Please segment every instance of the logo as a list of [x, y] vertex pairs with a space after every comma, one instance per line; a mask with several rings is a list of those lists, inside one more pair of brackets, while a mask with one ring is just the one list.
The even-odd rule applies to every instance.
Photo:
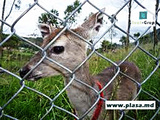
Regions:
[[147, 19], [147, 11], [143, 11], [145, 12], [139, 12], [139, 17], [140, 21], [142, 19]]
[[134, 14], [134, 18], [131, 20], [131, 24], [135, 25], [146, 26], [154, 26], [155, 25], [155, 21], [154, 20], [155, 14], [149, 11], [140, 11], [133, 13]]
[[106, 99], [105, 104], [105, 109], [110, 110], [126, 109], [131, 110], [138, 110], [136, 109], [143, 110], [155, 110], [156, 108], [156, 101], [107, 101]]

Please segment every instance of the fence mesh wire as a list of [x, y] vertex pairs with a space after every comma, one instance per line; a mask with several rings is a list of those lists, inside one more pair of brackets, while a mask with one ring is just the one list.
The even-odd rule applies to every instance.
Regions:
[[[39, 4], [38, 0], [34, 0], [34, 3], [19, 16], [17, 16], [17, 19], [11, 25], [9, 24], [4, 20], [0, 19], [1, 23], [3, 23], [10, 29], [10, 33], [6, 38], [1, 41], [0, 42], [0, 46], [8, 42], [10, 38], [14, 35], [15, 35], [22, 41], [27, 43], [31, 46], [33, 46], [37, 49], [43, 53], [41, 59], [34, 67], [30, 72], [31, 72], [38, 66], [39, 66], [44, 59], [48, 59], [48, 60], [57, 64], [71, 73], [74, 73], [79, 68], [92, 57], [93, 53], [114, 65], [117, 65], [114, 61], [109, 58], [106, 57], [102, 54], [96, 50], [95, 45], [100, 41], [103, 36], [109, 32], [109, 30], [113, 28], [118, 30], [124, 34], [127, 35], [127, 34], [126, 30], [122, 29], [117, 23], [116, 25], [116, 19], [120, 12], [129, 4], [130, 0], [126, 1], [119, 10], [112, 15], [109, 15], [106, 10], [106, 12], [101, 11], [101, 9], [96, 6], [92, 0], [86, 0], [79, 5], [66, 20], [63, 20], [57, 16], [47, 10], [43, 5]], [[45, 48], [42, 48], [28, 39], [20, 36], [16, 33], [16, 31], [15, 27], [20, 20], [28, 13], [33, 9], [35, 8], [33, 7], [38, 7], [43, 10], [57, 18], [62, 22], [64, 26], [60, 33], [56, 36], [54, 40], [49, 43]], [[91, 49], [90, 52], [85, 60], [72, 71], [71, 71], [67, 68], [59, 63], [50, 58], [45, 54], [47, 49], [51, 46], [50, 45], [66, 30], [67, 30], [76, 35], [83, 40], [89, 45]], [[91, 43], [82, 38], [82, 36], [78, 35], [72, 31], [68, 25], [66, 24], [68, 20], [79, 8], [84, 6], [85, 4], [89, 4], [90, 6], [95, 8], [96, 10], [101, 12], [112, 20], [110, 28], [106, 28], [105, 32], [101, 35], [97, 41], [93, 43]], [[77, 116], [71, 111], [67, 110], [61, 106], [54, 104], [54, 101], [58, 99], [65, 90], [69, 87], [71, 83], [75, 80], [86, 86], [90, 87], [88, 88], [95, 90], [92, 87], [86, 84], [80, 80], [76, 79], [76, 76], [73, 74], [73, 75], [70, 82], [61, 90], [59, 90], [59, 93], [53, 96], [50, 96], [43, 93], [31, 87], [29, 87], [25, 80], [22, 78], [16, 73], [15, 73], [4, 67], [4, 66], [1, 62], [0, 71], [0, 77], [2, 78], [3, 74], [7, 74], [8, 76], [12, 76], [18, 80], [19, 80], [20, 88], [16, 90], [14, 95], [10, 95], [10, 97], [7, 102], [1, 101], [0, 102], [2, 102], [0, 108], [0, 119], [24, 119], [22, 118], [17, 118], [12, 114], [12, 109], [10, 109], [11, 112], [7, 113], [6, 111], [6, 107], [10, 105], [14, 99], [16, 102], [16, 96], [17, 98], [19, 94], [22, 94], [24, 89], [34, 92], [40, 96], [42, 96], [50, 102], [49, 108], [47, 108], [46, 113], [35, 119], [44, 119], [51, 113], [53, 109], [57, 109], [64, 112], [77, 119], [81, 119], [85, 117], [89, 112], [91, 110], [96, 106], [97, 102], [82, 116], [80, 118]], [[153, 113], [151, 118], [146, 118], [149, 119], [156, 119], [158, 120], [160, 113], [159, 115], [160, 107], [160, 100], [149, 91], [148, 91], [142, 87], [146, 82], [150, 81], [150, 77], [154, 75], [156, 71], [158, 71], [160, 65], [159, 64], [160, 56], [156, 56], [152, 54], [148, 51], [146, 50], [140, 45], [139, 40], [144, 35], [147, 33], [152, 26], [149, 26], [142, 34], [140, 37], [136, 38], [134, 36], [130, 34], [130, 39], [134, 40], [135, 45], [125, 58], [122, 60], [120, 64], [127, 60], [138, 50], [142, 52], [155, 62], [155, 66], [154, 64], [151, 71], [143, 81], [142, 83], [136, 83], [140, 86], [140, 90], [137, 94], [137, 97], [139, 97], [139, 94], [146, 94], [150, 99], [155, 100], [157, 104], [155, 112]], [[122, 111], [119, 119], [121, 119], [126, 116], [126, 119], [134, 119], [133, 117], [123, 113]], [[145, 10], [147, 11], [149, 10], [142, 5], [138, 0], [134, 0], [135, 4], [136, 4]], [[156, 12], [155, 17], [155, 21], [157, 26], [159, 26], [159, 22], [157, 20], [159, 9]], [[109, 85], [107, 85], [100, 91], [95, 91], [99, 94], [104, 91], [107, 86]], [[114, 79], [120, 72], [118, 71], [112, 79], [111, 81], [115, 80]], [[0, 95], [3, 91], [1, 87], [0, 86]], [[159, 90], [157, 87], [157, 93], [154, 94], [159, 94]], [[103, 99], [102, 98], [100, 96], [96, 99]], [[51, 119], [54, 119], [54, 116], [51, 116]], [[147, 110], [145, 110], [145, 111], [147, 115]], [[9, 94], [10, 91], [6, 92]], [[54, 0], [53, 3], [51, 4], [54, 4]]]

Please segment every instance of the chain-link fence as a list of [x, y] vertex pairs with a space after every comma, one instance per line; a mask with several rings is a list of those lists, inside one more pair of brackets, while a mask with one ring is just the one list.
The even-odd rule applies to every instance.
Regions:
[[[122, 34], [127, 35], [127, 31], [122, 28], [117, 22], [119, 13], [129, 4], [130, 0], [126, 1], [127, 2], [122, 2], [121, 8], [116, 11], [111, 15], [106, 11], [105, 12], [96, 6], [92, 0], [84, 0], [70, 15], [66, 20], [63, 20], [57, 16], [47, 10], [43, 5], [39, 4], [38, 0], [35, 0], [34, 3], [19, 16], [17, 18], [11, 25], [7, 23], [4, 19], [0, 19], [1, 23], [2, 23], [10, 29], [10, 34], [4, 39], [0, 42], [1, 47], [10, 41], [10, 38], [14, 36], [14, 35], [19, 38], [21, 42], [26, 43], [30, 46], [27, 50], [34, 47], [37, 51], [41, 51], [41, 59], [34, 66], [29, 72], [28, 75], [42, 63], [46, 59], [69, 72], [72, 76], [68, 84], [61, 88], [60, 90], [57, 84], [58, 94], [50, 94], [44, 93], [36, 89], [35, 89], [34, 85], [29, 84], [34, 84], [27, 81], [20, 77], [18, 73], [19, 72], [20, 68], [15, 68], [17, 65], [15, 64], [23, 64], [19, 67], [22, 67], [25, 62], [21, 61], [22, 59], [17, 63], [10, 66], [9, 61], [11, 54], [14, 60], [15, 55], [20, 56], [11, 52], [10, 48], [9, 51], [8, 56], [1, 59], [0, 74], [0, 92], [1, 96], [0, 107], [0, 119], [31, 119], [29, 118], [36, 119], [56, 119], [57, 116], [61, 116], [62, 112], [66, 114], [61, 118], [59, 117], [58, 119], [83, 119], [97, 104], [100, 99], [105, 101], [100, 94], [105, 91], [111, 82], [113, 82], [117, 75], [124, 74], [119, 71], [119, 65], [132, 57], [138, 56], [137, 60], [141, 61], [134, 61], [139, 67], [141, 63], [146, 63], [141, 70], [142, 74], [145, 74], [144, 76], [142, 75], [143, 81], [140, 83], [136, 83], [140, 89], [136, 96], [142, 100], [152, 100], [156, 101], [157, 105], [155, 110], [149, 113], [147, 109], [142, 112], [138, 111], [136, 116], [140, 116], [140, 114], [150, 114], [150, 118], [142, 117], [136, 119], [153, 119], [157, 120], [160, 119], [160, 99], [159, 101], [160, 89], [157, 87], [160, 87], [159, 74], [157, 73], [159, 69], [159, 64], [160, 56], [152, 53], [144, 48], [143, 49], [143, 45], [141, 45], [139, 40], [153, 27], [150, 26], [137, 38], [130, 34], [129, 35], [130, 39], [134, 41], [131, 48], [130, 52], [128, 52], [118, 65], [113, 59], [98, 51], [95, 47], [104, 36], [109, 33], [112, 28], [119, 30]], [[15, 26], [35, 7], [38, 7], [43, 10], [57, 18], [63, 23], [63, 27], [61, 31], [57, 34], [51, 42], [50, 42], [43, 48], [26, 38], [19, 36], [16, 32]], [[75, 35], [88, 45], [90, 49], [86, 58], [73, 70], [71, 70], [63, 65], [48, 57], [47, 53], [47, 49], [55, 42], [57, 38], [63, 34], [66, 30]], [[77, 34], [72, 30], [70, 28], [67, 24], [67, 22], [72, 15], [75, 14], [78, 9], [83, 7], [86, 3], [87, 4], [91, 5], [89, 6], [94, 8], [98, 11], [102, 13], [112, 21], [110, 27], [106, 28], [104, 33], [100, 36], [96, 42], [89, 42], [81, 36]], [[117, 67], [118, 69], [117, 71], [108, 84], [107, 84], [99, 91], [98, 91], [84, 82], [76, 78], [75, 72], [83, 65], [93, 57], [95, 57], [96, 54], [96, 61], [100, 61], [99, 58], [103, 59], [104, 61], [113, 65]], [[56, 101], [59, 100], [60, 102], [66, 101], [66, 97], [64, 94], [66, 90], [75, 80], [80, 84], [89, 88], [98, 94], [97, 100], [82, 116], [78, 117], [73, 111], [72, 107], [69, 105], [69, 109], [65, 109], [64, 105], [58, 104], [57, 106]], [[14, 113], [15, 110], [21, 114], [24, 114], [23, 109], [26, 109], [26, 111], [35, 110], [39, 108], [31, 104], [25, 103], [27, 101], [25, 96], [29, 94], [35, 93], [38, 97], [36, 98], [39, 105], [41, 104], [42, 96], [44, 101], [49, 101], [48, 107], [45, 108], [45, 112], [43, 109], [43, 113], [40, 113], [37, 118], [32, 117], [29, 115], [18, 118]], [[121, 110], [119, 119], [125, 118], [126, 119], [134, 119], [132, 111], [126, 114]], [[151, 12], [137, 0], [133, 0], [136, 5], [140, 7], [144, 10]], [[21, 108], [17, 109], [11, 108], [15, 105], [9, 106], [14, 103], [23, 104], [25, 105]], [[156, 26], [159, 26], [158, 17], [159, 7], [156, 12], [155, 17]], [[146, 58], [146, 62], [144, 59], [140, 59], [144, 56], [137, 55], [137, 51], [140, 51]], [[12, 82], [13, 78], [17, 80], [13, 82], [2, 83], [3, 80]], [[150, 81], [156, 81], [157, 89]], [[46, 91], [52, 92], [54, 90], [51, 88], [47, 88]], [[18, 71], [18, 72], [14, 72], [9, 69], [14, 68]], [[155, 90], [152, 91], [145, 89], [151, 87]], [[21, 86], [20, 87], [14, 88], [15, 83]], [[146, 70], [145, 66], [150, 66], [150, 70]], [[23, 99], [17, 99], [24, 93]], [[50, 114], [56, 111], [59, 111], [56, 113], [60, 115]], [[144, 94], [146, 97], [142, 98], [140, 94]], [[56, 79], [61, 80], [58, 76]], [[116, 53], [112, 53], [113, 57]], [[130, 80], [135, 81], [131, 77]], [[68, 118], [67, 115], [73, 117]], [[150, 83], [147, 85], [146, 85], [148, 81]], [[6, 87], [5, 91], [2, 90]], [[18, 51], [24, 51], [19, 49]], [[11, 67], [6, 67], [7, 65]], [[46, 80], [44, 78], [43, 82]], [[62, 96], [62, 101], [60, 99]], [[46, 102], [42, 104], [47, 104]], [[28, 107], [23, 107], [26, 105]], [[10, 91], [14, 91], [13, 93]], [[68, 102], [65, 103], [69, 104]], [[16, 44], [13, 45], [16, 46]]]

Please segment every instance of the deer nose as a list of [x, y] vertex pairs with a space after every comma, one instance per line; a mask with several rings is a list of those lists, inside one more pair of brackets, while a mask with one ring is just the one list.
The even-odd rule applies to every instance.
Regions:
[[23, 67], [19, 72], [21, 78], [22, 78], [31, 70], [27, 67]]

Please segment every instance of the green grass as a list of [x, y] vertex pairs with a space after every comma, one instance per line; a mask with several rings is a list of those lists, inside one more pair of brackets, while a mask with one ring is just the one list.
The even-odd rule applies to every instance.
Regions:
[[[46, 112], [50, 107], [50, 101], [44, 97], [28, 89], [24, 88], [18, 95], [4, 110], [4, 114], [7, 114], [22, 120], [36, 120], [41, 118]], [[47, 95], [52, 98], [57, 95], [59, 91], [63, 89], [64, 85], [63, 84], [63, 76], [56, 76], [47, 78], [34, 82], [25, 81], [25, 85], [35, 89]], [[1, 59], [1, 63], [3, 67], [14, 73], [18, 75], [18, 71], [31, 57], [34, 54], [32, 53], [15, 51], [9, 54], [5, 51], [3, 59]], [[16, 78], [5, 73], [0, 75], [0, 106], [3, 106], [17, 91], [20, 87], [20, 81]], [[155, 67], [155, 61], [150, 57], [140, 50], [136, 50], [133, 55], [129, 59], [129, 61], [133, 61], [140, 69], [142, 73], [142, 79], [144, 80], [150, 73]], [[143, 90], [148, 92], [160, 100], [160, 73], [158, 69], [154, 75], [142, 86]], [[90, 68], [90, 74], [97, 74], [105, 68], [110, 65], [110, 63], [94, 54], [89, 60]], [[71, 116], [64, 112], [54, 108], [45, 118], [47, 120], [70, 120], [75, 119], [71, 117]], [[123, 60], [128, 53], [123, 49], [117, 49], [115, 54], [111, 52], [107, 53], [103, 53], [103, 55], [109, 58], [113, 61]], [[69, 103], [66, 93], [65, 92], [56, 100], [55, 100], [54, 104], [59, 106], [70, 111], [73, 111], [72, 107]], [[137, 114], [138, 114], [138, 120], [147, 120], [152, 117], [155, 112], [154, 110], [143, 110], [139, 110]], [[139, 100], [153, 100], [151, 97], [142, 92], [139, 96]], [[131, 111], [127, 114], [133, 117], [134, 113]], [[150, 45], [145, 45], [144, 48], [148, 49]], [[1, 117], [2, 120], [9, 120], [5, 117]], [[159, 119], [157, 114], [155, 120]], [[125, 119], [128, 120], [128, 118]]]
[[[133, 62], [139, 67], [142, 74], [142, 81], [146, 79], [151, 72], [153, 71], [156, 66], [156, 61], [140, 50], [138, 49], [129, 57], [129, 61], [131, 61]], [[160, 69], [158, 69], [145, 84], [142, 85], [143, 90], [147, 91], [149, 93], [160, 100]], [[90, 69], [90, 70], [92, 74], [96, 74], [103, 70], [105, 67], [110, 65], [110, 63], [105, 60], [101, 58], [96, 55], [91, 58], [90, 61], [90, 66], [92, 66]], [[110, 53], [104, 53], [103, 55], [115, 62], [118, 61], [123, 60], [130, 51], [126, 52], [124, 49], [120, 49], [115, 52], [117, 53], [108, 52]], [[147, 120], [153, 116], [156, 111], [157, 110], [139, 110], [137, 114], [138, 118], [136, 119], [141, 120]], [[154, 100], [153, 98], [146, 94], [142, 92], [139, 96], [138, 99], [141, 100]], [[149, 44], [147, 45], [145, 45], [142, 47], [149, 51], [149, 48], [151, 48], [151, 45]], [[131, 111], [127, 114], [134, 117], [134, 113]], [[159, 114], [155, 119], [155, 120], [159, 120], [160, 118], [160, 111]], [[125, 119], [128, 120], [128, 118]]]

